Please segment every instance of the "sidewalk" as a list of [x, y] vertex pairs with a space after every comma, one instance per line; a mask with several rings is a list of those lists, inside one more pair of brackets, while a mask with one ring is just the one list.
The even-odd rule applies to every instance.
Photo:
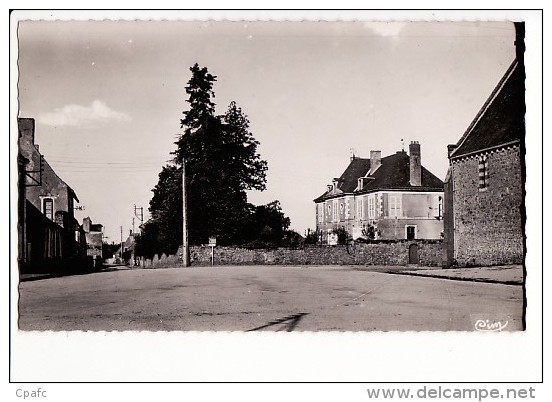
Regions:
[[388, 272], [393, 274], [417, 276], [429, 277], [456, 280], [492, 283], [496, 283], [512, 285], [523, 285], [523, 269], [522, 265], [511, 265], [509, 266], [477, 267], [467, 268], [433, 269], [426, 269], [408, 270]]

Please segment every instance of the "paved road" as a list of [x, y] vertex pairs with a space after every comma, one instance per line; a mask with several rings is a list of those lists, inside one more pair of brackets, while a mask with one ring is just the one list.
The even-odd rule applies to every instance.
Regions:
[[465, 282], [450, 280], [389, 274], [356, 269], [352, 267], [288, 267], [260, 266], [256, 267], [207, 267], [148, 270], [122, 270], [25, 282], [20, 283], [19, 327], [24, 330], [124, 330], [311, 331], [346, 330], [356, 331], [431, 330], [447, 330], [472, 331], [476, 318], [509, 320], [506, 330], [518, 330], [522, 328], [523, 301], [522, 286]]

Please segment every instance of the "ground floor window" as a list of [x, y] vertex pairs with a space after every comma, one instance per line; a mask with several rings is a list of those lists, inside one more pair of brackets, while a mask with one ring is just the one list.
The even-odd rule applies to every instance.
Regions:
[[416, 230], [418, 228], [414, 225], [407, 225], [405, 228], [406, 234], [406, 238], [407, 240], [411, 240], [416, 239]]

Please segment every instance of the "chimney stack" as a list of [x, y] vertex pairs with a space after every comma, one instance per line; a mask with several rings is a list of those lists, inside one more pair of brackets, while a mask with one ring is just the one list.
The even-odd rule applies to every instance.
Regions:
[[83, 225], [82, 223], [83, 230], [87, 233], [91, 232], [90, 231], [91, 221], [90, 217], [87, 217], [83, 219]]
[[410, 171], [410, 186], [421, 186], [421, 154], [420, 145], [418, 141], [412, 141], [409, 147], [410, 157], [409, 161]]
[[369, 174], [372, 175], [381, 165], [381, 151], [377, 150], [379, 151], [370, 151], [370, 170]]
[[[18, 132], [19, 130], [18, 139], [18, 144], [21, 149], [27, 150], [28, 153], [34, 146], [38, 151], [38, 145], [34, 144], [35, 126], [35, 120], [32, 118], [18, 118]], [[28, 158], [31, 156], [27, 154], [22, 155]]]

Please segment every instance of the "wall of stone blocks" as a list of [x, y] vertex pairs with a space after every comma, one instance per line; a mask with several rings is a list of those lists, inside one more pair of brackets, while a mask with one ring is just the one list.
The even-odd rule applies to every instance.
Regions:
[[483, 266], [513, 264], [523, 263], [523, 246], [522, 213], [523, 202], [521, 161], [518, 147], [512, 147], [488, 154], [489, 186], [483, 191], [478, 190], [478, 158], [474, 157], [458, 161], [453, 163], [454, 221], [454, 254], [457, 266]]
[[[271, 250], [261, 249], [254, 250], [235, 247], [216, 247], [214, 251], [214, 265], [389, 265], [404, 266], [408, 265], [409, 251], [410, 244], [418, 244], [419, 266], [441, 266], [443, 261], [442, 240], [416, 240], [414, 241], [376, 241], [369, 243], [358, 243], [347, 246], [306, 246], [301, 249], [294, 249], [280, 248]], [[177, 255], [156, 257], [151, 260], [143, 261], [142, 267], [149, 268], [175, 267], [182, 264], [180, 257], [181, 248]], [[211, 247], [192, 246], [190, 250], [191, 266], [207, 266], [211, 264]]]

